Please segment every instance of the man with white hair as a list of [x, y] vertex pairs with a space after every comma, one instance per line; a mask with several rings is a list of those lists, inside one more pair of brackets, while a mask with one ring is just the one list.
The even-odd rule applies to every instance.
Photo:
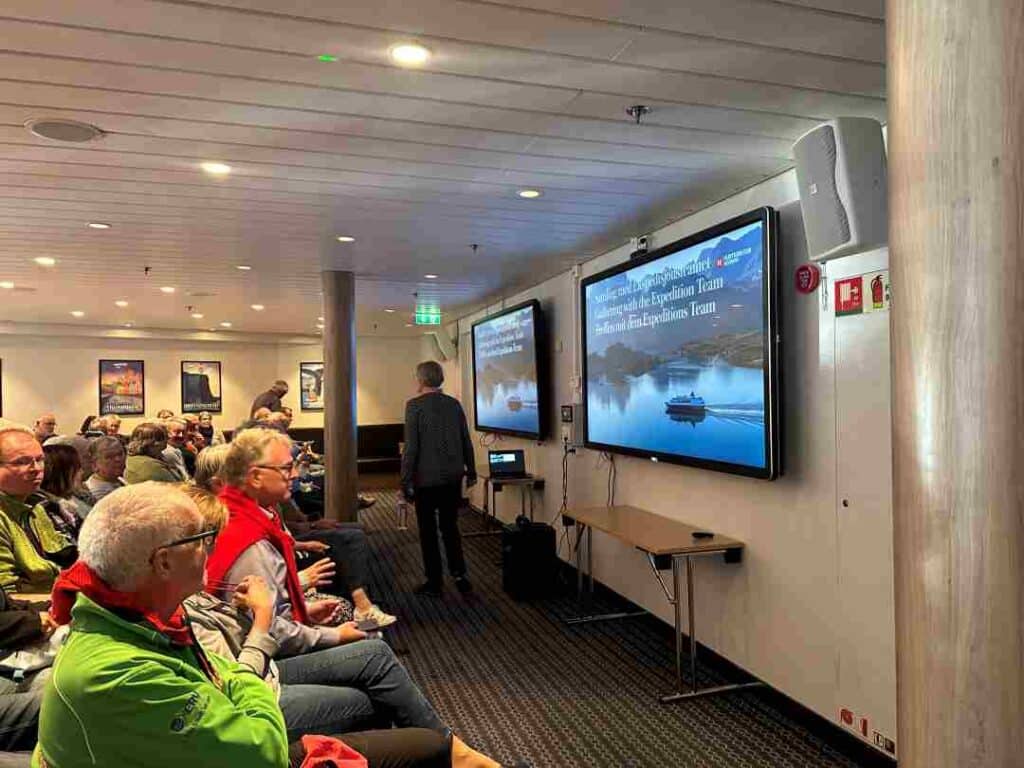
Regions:
[[53, 413], [44, 413], [38, 417], [34, 423], [33, 428], [34, 435], [39, 443], [42, 444], [49, 438], [56, 434], [57, 419]]
[[0, 589], [10, 592], [48, 592], [59, 571], [58, 562], [64, 557], [74, 560], [73, 543], [55, 529], [42, 504], [43, 498], [37, 494], [42, 483], [45, 463], [43, 450], [31, 429], [0, 418]]
[[71, 622], [71, 635], [58, 658], [44, 694], [34, 766], [73, 768], [101, 765], [162, 767], [236, 765], [252, 768], [279, 768], [288, 765], [288, 743], [284, 720], [273, 692], [257, 677], [231, 661], [205, 652], [195, 641], [180, 606], [185, 597], [202, 589], [207, 553], [216, 532], [202, 529], [202, 518], [194, 502], [179, 490], [155, 483], [144, 483], [113, 491], [96, 505], [79, 533], [80, 560], [59, 578], [53, 592], [52, 616], [59, 623]]

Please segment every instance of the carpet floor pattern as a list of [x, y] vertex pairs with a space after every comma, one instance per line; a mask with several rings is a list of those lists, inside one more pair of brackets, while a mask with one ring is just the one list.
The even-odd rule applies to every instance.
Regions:
[[[401, 619], [385, 635], [444, 720], [467, 742], [503, 763], [526, 760], [536, 768], [665, 768], [671, 766], [701, 768], [854, 767], [858, 765], [750, 691], [668, 705], [659, 704], [656, 696], [674, 689], [674, 651], [671, 634], [660, 621], [647, 617], [569, 627], [562, 620], [574, 614], [575, 599], [568, 590], [563, 597], [527, 603], [514, 601], [501, 589], [500, 536], [463, 539], [473, 592], [464, 596], [448, 580], [443, 597], [417, 597], [412, 590], [424, 580], [414, 513], [404, 531], [398, 527], [397, 492], [377, 491], [378, 504], [362, 513], [372, 551], [372, 597]], [[463, 533], [482, 528], [482, 518], [467, 510], [459, 521]], [[726, 682], [705, 667], [697, 668], [701, 685]], [[597, 610], [622, 610], [612, 598], [598, 599]]]

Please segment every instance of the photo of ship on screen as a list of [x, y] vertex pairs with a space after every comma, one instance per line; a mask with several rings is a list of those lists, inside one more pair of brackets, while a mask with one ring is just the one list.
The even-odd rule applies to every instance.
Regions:
[[763, 208], [662, 248], [646, 257], [587, 278], [581, 286], [586, 430], [587, 446], [765, 478], [774, 478], [779, 470], [777, 422], [778, 405], [774, 281], [775, 214]]

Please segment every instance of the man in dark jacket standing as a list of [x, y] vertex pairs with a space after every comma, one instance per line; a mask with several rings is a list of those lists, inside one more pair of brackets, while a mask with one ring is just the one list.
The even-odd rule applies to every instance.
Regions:
[[417, 365], [418, 396], [407, 402], [405, 416], [405, 448], [402, 460], [401, 483], [406, 500], [415, 501], [421, 547], [427, 581], [415, 591], [420, 594], [439, 594], [442, 588], [442, 567], [437, 535], [439, 521], [450, 572], [460, 592], [470, 591], [457, 521], [462, 492], [461, 481], [465, 477], [469, 488], [477, 482], [474, 453], [464, 413], [459, 401], [441, 392], [444, 378], [442, 368], [437, 362], [427, 361]]
[[282, 380], [277, 380], [271, 388], [256, 397], [252, 403], [250, 413], [250, 418], [254, 418], [256, 411], [263, 407], [267, 408], [272, 412], [280, 412], [282, 408], [282, 398], [288, 393], [289, 389], [288, 383]]

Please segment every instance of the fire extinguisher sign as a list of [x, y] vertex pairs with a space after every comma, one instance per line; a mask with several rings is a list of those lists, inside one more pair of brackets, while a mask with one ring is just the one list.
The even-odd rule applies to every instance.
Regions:
[[888, 310], [891, 302], [891, 294], [888, 271], [881, 271], [839, 280], [835, 284], [835, 316], [863, 314]]

